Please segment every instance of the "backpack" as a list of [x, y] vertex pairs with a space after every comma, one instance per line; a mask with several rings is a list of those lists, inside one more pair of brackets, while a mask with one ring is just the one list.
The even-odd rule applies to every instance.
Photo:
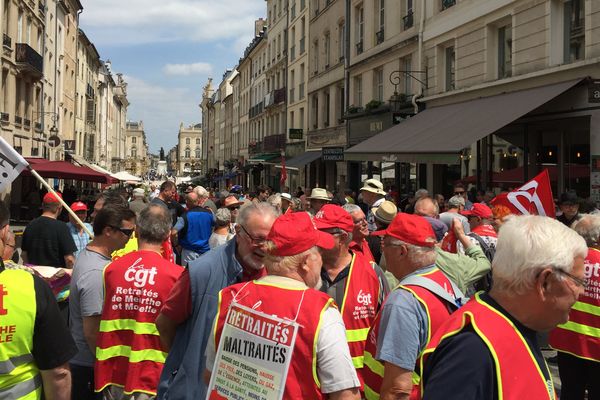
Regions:
[[[487, 259], [492, 262], [496, 251], [495, 247], [490, 246], [477, 234], [472, 232], [467, 235], [474, 238], [478, 241], [479, 245]], [[479, 280], [473, 284], [475, 291], [489, 291], [492, 286], [492, 275], [491, 270], [486, 275]]]

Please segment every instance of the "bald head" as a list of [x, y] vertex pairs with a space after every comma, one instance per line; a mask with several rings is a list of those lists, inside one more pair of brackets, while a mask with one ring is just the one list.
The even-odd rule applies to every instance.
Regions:
[[191, 209], [198, 206], [199, 202], [199, 197], [197, 193], [192, 191], [193, 192], [189, 192], [186, 196], [186, 204], [188, 209]]
[[422, 197], [416, 201], [415, 206], [415, 215], [426, 216], [433, 218], [437, 218], [439, 213], [439, 207], [437, 202], [433, 198], [429, 197]]

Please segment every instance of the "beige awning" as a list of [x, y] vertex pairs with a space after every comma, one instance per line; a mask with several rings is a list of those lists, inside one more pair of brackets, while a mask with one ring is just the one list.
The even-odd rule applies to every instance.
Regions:
[[582, 79], [571, 81], [477, 99], [463, 102], [426, 109], [413, 117], [378, 134], [346, 150], [345, 161], [377, 161], [452, 164], [458, 163], [461, 150], [507, 125], [546, 103], [579, 83]]

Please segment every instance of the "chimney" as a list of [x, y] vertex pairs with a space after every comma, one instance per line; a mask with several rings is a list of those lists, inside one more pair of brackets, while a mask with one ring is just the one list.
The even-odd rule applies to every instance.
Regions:
[[258, 36], [264, 29], [264, 28], [267, 24], [266, 20], [264, 18], [260, 18], [255, 21], [255, 36]]

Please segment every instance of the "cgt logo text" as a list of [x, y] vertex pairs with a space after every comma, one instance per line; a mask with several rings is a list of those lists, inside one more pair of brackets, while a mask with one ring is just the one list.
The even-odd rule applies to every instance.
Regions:
[[372, 304], [372, 300], [371, 295], [370, 293], [364, 293], [361, 288], [357, 296], [357, 302], [365, 306], [368, 306]]
[[125, 271], [124, 277], [127, 282], [133, 282], [135, 287], [141, 288], [146, 286], [146, 284], [153, 285], [155, 284], [155, 277], [157, 273], [156, 266], [149, 269], [137, 268], [131, 266]]

